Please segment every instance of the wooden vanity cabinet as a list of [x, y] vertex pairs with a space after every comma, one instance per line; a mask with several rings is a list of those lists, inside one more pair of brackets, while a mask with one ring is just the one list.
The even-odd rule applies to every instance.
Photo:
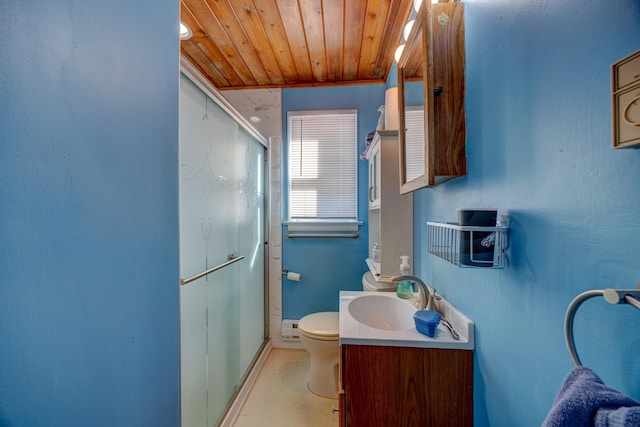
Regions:
[[473, 426], [473, 350], [433, 349], [342, 344], [341, 349], [340, 377], [341, 389], [340, 397], [340, 427], [402, 427], [421, 426], [456, 427]]

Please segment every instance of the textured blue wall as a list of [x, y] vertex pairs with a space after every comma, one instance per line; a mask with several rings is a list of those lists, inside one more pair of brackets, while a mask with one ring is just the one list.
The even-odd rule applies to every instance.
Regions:
[[[634, 288], [640, 279], [639, 216], [640, 150], [612, 150], [611, 144], [610, 64], [640, 48], [640, 1], [616, 0], [609, 2], [505, 0], [466, 0], [467, 149], [468, 176], [432, 189], [415, 192], [415, 242], [416, 272], [476, 322], [475, 426], [540, 426], [561, 383], [572, 366], [563, 341], [563, 319], [567, 305], [579, 292], [607, 287]], [[640, 399], [640, 334], [640, 313], [629, 306], [610, 306], [600, 299], [585, 302], [576, 315], [575, 330], [577, 348], [583, 364], [594, 369], [606, 383]], [[508, 267], [503, 270], [461, 269], [426, 253], [426, 220], [455, 220], [458, 207], [492, 207], [511, 211], [512, 219]]]
[[178, 151], [178, 5], [177, 1], [135, 2], [121, 0], [85, 3], [70, 0], [54, 1], [2, 1], [3, 34], [0, 43], [0, 323], [0, 426], [179, 426], [178, 182], [177, 177]]
[[[283, 277], [282, 297], [283, 303], [283, 318], [298, 319], [309, 313], [320, 311], [337, 311], [339, 290], [362, 290], [362, 275], [368, 270], [365, 261], [368, 249], [368, 203], [367, 199], [368, 179], [368, 161], [358, 159], [358, 218], [365, 223], [360, 227], [361, 237], [357, 239], [283, 239], [283, 268], [303, 274], [301, 282], [292, 282]], [[303, 110], [358, 109], [358, 154], [364, 150], [366, 134], [375, 129], [379, 118], [378, 107], [384, 103], [385, 85], [361, 85], [323, 88], [282, 89], [283, 127], [283, 183], [287, 183], [287, 111]], [[283, 218], [288, 217], [287, 202], [287, 187], [283, 188]], [[286, 224], [283, 228], [283, 233], [287, 231]]]

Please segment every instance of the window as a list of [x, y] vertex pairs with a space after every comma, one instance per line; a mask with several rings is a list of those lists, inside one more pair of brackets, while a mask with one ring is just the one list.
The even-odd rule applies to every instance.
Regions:
[[330, 221], [355, 221], [357, 217], [357, 110], [335, 110], [333, 111], [293, 111], [288, 113], [289, 221], [298, 221], [325, 220]]
[[406, 181], [408, 182], [425, 175], [425, 165], [424, 161], [425, 157], [424, 118], [424, 108], [421, 106], [407, 106], [405, 112], [406, 143], [405, 141]]

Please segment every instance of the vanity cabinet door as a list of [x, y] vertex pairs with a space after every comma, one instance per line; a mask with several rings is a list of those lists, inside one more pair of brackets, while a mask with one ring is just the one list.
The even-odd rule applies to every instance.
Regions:
[[[339, 392], [338, 396], [339, 412], [339, 427], [346, 427], [346, 397], [344, 389], [344, 373], [343, 369], [339, 369]], [[344, 354], [343, 347], [344, 346], [340, 345], [340, 358], [339, 367], [344, 367], [344, 362], [343, 358]]]
[[346, 426], [345, 407], [345, 396], [344, 392], [340, 392], [338, 395], [339, 403], [339, 427], [344, 427]]
[[473, 350], [426, 349], [397, 347], [342, 345], [342, 363], [343, 387], [345, 395], [344, 409], [345, 426], [350, 427], [373, 426], [423, 426], [456, 427], [473, 426]]

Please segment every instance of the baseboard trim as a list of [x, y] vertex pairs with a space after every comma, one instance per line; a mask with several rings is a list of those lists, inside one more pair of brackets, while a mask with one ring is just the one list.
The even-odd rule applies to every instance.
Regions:
[[274, 341], [272, 346], [273, 348], [286, 349], [290, 349], [303, 350], [304, 348], [300, 342], [301, 341], [288, 341], [280, 339], [281, 340], [275, 341]]

